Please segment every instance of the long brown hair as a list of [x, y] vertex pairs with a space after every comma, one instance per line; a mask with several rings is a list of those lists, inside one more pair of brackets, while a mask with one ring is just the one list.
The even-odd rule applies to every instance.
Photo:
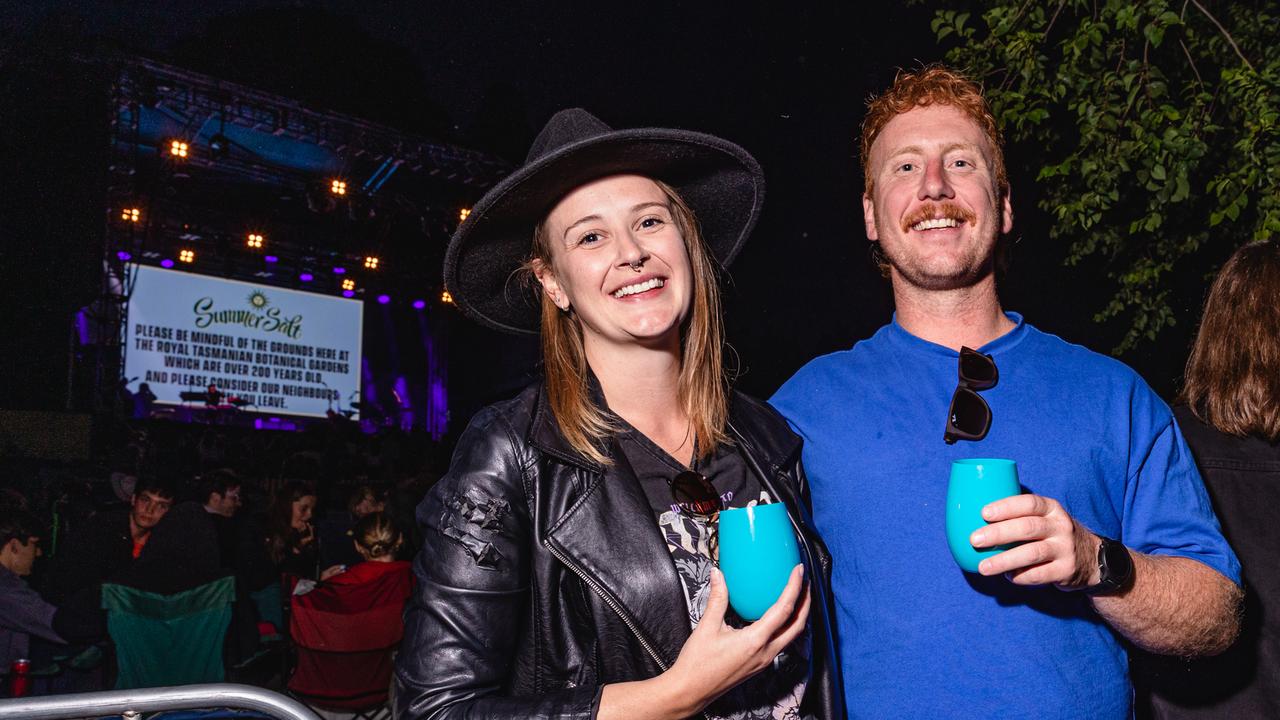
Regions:
[[288, 557], [289, 552], [297, 547], [301, 536], [299, 532], [292, 527], [293, 503], [307, 496], [316, 497], [316, 489], [304, 480], [288, 480], [277, 491], [268, 512], [267, 525], [268, 534], [266, 546], [268, 555], [272, 562], [278, 565]]
[[[693, 212], [671, 185], [653, 180], [669, 200], [673, 218], [685, 242], [692, 270], [693, 294], [689, 316], [681, 330], [682, 357], [678, 388], [679, 398], [690, 421], [699, 457], [705, 457], [720, 444], [730, 442], [725, 430], [728, 413], [728, 385], [723, 366], [723, 330], [716, 264], [705, 244]], [[589, 369], [583, 344], [582, 330], [572, 310], [563, 311], [543, 292], [541, 302], [541, 332], [546, 390], [553, 413], [567, 442], [579, 453], [605, 466], [612, 463], [600, 447], [605, 439], [619, 429], [602, 407], [598, 407], [590, 397], [587, 380]], [[521, 268], [532, 277], [535, 264], [550, 264], [553, 255], [545, 219], [535, 230], [531, 259]]]
[[1225, 433], [1237, 436], [1260, 436], [1272, 442], [1280, 441], [1280, 242], [1273, 238], [1243, 246], [1226, 262], [1213, 283], [1206, 302], [1202, 321], [1187, 364], [1185, 383], [1180, 398], [1198, 418]]

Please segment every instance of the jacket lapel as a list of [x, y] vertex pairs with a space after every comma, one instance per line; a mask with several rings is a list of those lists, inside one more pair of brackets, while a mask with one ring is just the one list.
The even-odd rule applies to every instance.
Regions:
[[530, 433], [530, 442], [549, 454], [587, 471], [585, 487], [575, 499], [543, 506], [548, 511], [539, 524], [543, 542], [610, 604], [642, 642], [650, 647], [660, 666], [670, 668], [691, 631], [689, 615], [681, 584], [665, 540], [661, 536], [649, 503], [616, 441], [611, 442], [607, 453], [615, 463], [607, 469], [578, 454], [564, 439], [542, 397]]

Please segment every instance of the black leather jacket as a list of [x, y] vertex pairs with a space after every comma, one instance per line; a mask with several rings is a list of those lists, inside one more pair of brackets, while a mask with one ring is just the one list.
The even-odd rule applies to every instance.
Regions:
[[[426, 541], [414, 564], [418, 584], [405, 616], [405, 635], [397, 661], [395, 686], [397, 718], [594, 718], [604, 684], [650, 678], [670, 668], [691, 631], [683, 592], [671, 556], [638, 482], [622, 462], [604, 468], [577, 453], [562, 436], [539, 383], [512, 399], [481, 410], [461, 437], [448, 474], [433, 488], [416, 513]], [[830, 557], [811, 526], [806, 483], [799, 463], [800, 441], [771, 407], [735, 393], [728, 429], [747, 464], [772, 496], [786, 503], [799, 534], [813, 598], [810, 615], [813, 667], [802, 710], [819, 718], [843, 718], [844, 708], [830, 620]]]

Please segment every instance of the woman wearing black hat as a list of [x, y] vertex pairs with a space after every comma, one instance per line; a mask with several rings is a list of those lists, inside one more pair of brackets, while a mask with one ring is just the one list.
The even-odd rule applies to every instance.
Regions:
[[[843, 707], [828, 613], [830, 556], [810, 527], [797, 438], [768, 406], [730, 391], [722, 367], [717, 271], [735, 256], [759, 215], [764, 183], [758, 164], [740, 147], [710, 135], [665, 129], [611, 130], [582, 110], [566, 110], [551, 118], [523, 166], [483, 197], [455, 235], [446, 257], [445, 282], [464, 313], [498, 330], [541, 333], [546, 377], [515, 398], [478, 412], [459, 442], [451, 469], [417, 510], [426, 542], [415, 563], [418, 586], [406, 613], [406, 631], [397, 666], [397, 713], [402, 718], [487, 717], [623, 718], [734, 717], [842, 717]], [[749, 626], [727, 612], [727, 590], [713, 562], [715, 511], [761, 502], [786, 503], [805, 559], [772, 609]]]

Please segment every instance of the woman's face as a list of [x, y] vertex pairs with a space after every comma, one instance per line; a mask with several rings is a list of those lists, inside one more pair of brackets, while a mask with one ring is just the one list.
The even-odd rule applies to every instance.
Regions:
[[294, 529], [300, 531], [305, 531], [312, 517], [316, 502], [316, 497], [312, 495], [305, 495], [292, 502], [292, 513], [291, 524]]
[[670, 201], [656, 182], [638, 175], [619, 175], [600, 179], [579, 187], [564, 197], [549, 214], [546, 225], [551, 253], [551, 267], [539, 266], [536, 272], [545, 292], [562, 310], [572, 307], [583, 330], [585, 346], [640, 344], [648, 346], [679, 346], [679, 329], [689, 311], [693, 292], [691, 267], [684, 239], [674, 220]]

